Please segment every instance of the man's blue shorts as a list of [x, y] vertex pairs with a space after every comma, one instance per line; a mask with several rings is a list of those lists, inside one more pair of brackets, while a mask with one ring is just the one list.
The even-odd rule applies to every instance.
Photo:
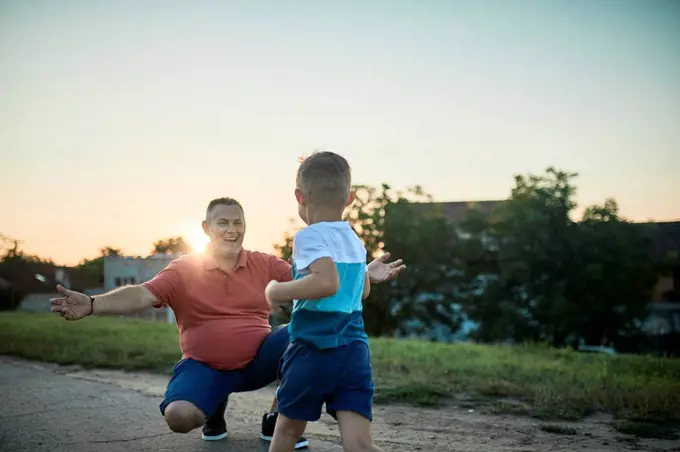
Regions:
[[318, 349], [311, 346], [298, 343], [290, 344], [282, 359], [279, 374], [281, 382], [277, 392], [278, 410], [288, 418], [313, 422], [320, 418], [324, 402], [329, 415], [335, 417], [337, 411], [352, 411], [372, 421], [372, 403], [374, 388], [369, 348], [367, 342], [357, 341], [341, 347], [329, 349]]
[[161, 415], [170, 403], [176, 401], [186, 401], [191, 403], [201, 410], [206, 417], [210, 417], [224, 400], [232, 393], [252, 391], [262, 388], [276, 381], [280, 361], [289, 344], [289, 337], [286, 324], [271, 332], [262, 343], [255, 358], [249, 365], [242, 369], [230, 371], [225, 371], [214, 369], [198, 361], [188, 358], [180, 360], [176, 365], [166, 390], [164, 399], [160, 406]]

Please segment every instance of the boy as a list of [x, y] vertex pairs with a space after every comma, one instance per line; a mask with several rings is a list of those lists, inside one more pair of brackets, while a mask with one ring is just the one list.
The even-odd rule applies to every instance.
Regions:
[[274, 307], [295, 299], [289, 327], [290, 344], [281, 361], [279, 386], [277, 393], [279, 415], [269, 452], [292, 452], [296, 441], [304, 432], [307, 422], [319, 420], [324, 402], [327, 410], [338, 422], [345, 452], [382, 452], [373, 443], [370, 431], [374, 388], [368, 343], [362, 316], [362, 301], [370, 293], [370, 284], [366, 272], [366, 249], [349, 224], [342, 221], [342, 212], [353, 200], [351, 189], [351, 168], [344, 158], [332, 152], [317, 152], [302, 161], [297, 173], [295, 196], [297, 200], [299, 217], [309, 226], [296, 234], [293, 245], [294, 280], [290, 282], [270, 282], [265, 291], [267, 299]]

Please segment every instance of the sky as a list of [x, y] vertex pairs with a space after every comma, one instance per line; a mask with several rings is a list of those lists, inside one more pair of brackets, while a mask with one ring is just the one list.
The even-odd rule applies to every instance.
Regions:
[[230, 196], [242, 201], [247, 219], [246, 248], [271, 252], [297, 213], [293, 194], [297, 157], [322, 147], [340, 153], [351, 162], [355, 183], [378, 185], [385, 182], [399, 189], [420, 183], [437, 201], [507, 199], [516, 174], [539, 173], [549, 166], [577, 172], [578, 202], [582, 207], [615, 197], [624, 216], [635, 221], [680, 219], [680, 2], [657, 0], [297, 1], [61, 1], [0, 1], [0, 234], [22, 240], [22, 250], [68, 265], [98, 254], [99, 247], [115, 246], [132, 255], [146, 255], [156, 239], [179, 234], [199, 243], [205, 207], [213, 197]]

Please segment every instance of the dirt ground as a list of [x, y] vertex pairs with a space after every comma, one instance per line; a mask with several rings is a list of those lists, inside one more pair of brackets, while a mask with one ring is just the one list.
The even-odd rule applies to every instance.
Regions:
[[[374, 415], [373, 432], [377, 443], [387, 451], [429, 451], [512, 452], [547, 451], [557, 452], [588, 451], [627, 451], [631, 450], [653, 452], [680, 451], [680, 440], [639, 439], [618, 433], [611, 426], [612, 418], [601, 414], [578, 422], [565, 422], [543, 421], [527, 417], [489, 414], [469, 403], [452, 402], [453, 407], [430, 409], [399, 405], [376, 405]], [[138, 372], [132, 373], [110, 370], [86, 370], [76, 367], [39, 363], [3, 357], [1, 361], [36, 367], [76, 379], [83, 379], [116, 386], [135, 391], [151, 397], [162, 397], [168, 376]], [[237, 395], [231, 397], [227, 418], [259, 425], [261, 415], [270, 406], [274, 392], [273, 387], [250, 393]], [[321, 420], [308, 426], [307, 435], [313, 443], [314, 438], [339, 443], [339, 436], [335, 421], [325, 414]]]

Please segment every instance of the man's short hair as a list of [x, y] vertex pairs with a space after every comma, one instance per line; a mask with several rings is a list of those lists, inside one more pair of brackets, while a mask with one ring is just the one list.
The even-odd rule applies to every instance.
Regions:
[[320, 206], [344, 207], [348, 200], [351, 188], [351, 168], [346, 159], [339, 155], [329, 151], [317, 151], [302, 160], [297, 172], [296, 185], [310, 204]]
[[215, 207], [219, 205], [232, 206], [238, 206], [242, 213], [244, 213], [243, 207], [238, 200], [228, 197], [222, 197], [211, 200], [206, 209], [206, 221], [209, 221], [211, 219], [210, 216]]

